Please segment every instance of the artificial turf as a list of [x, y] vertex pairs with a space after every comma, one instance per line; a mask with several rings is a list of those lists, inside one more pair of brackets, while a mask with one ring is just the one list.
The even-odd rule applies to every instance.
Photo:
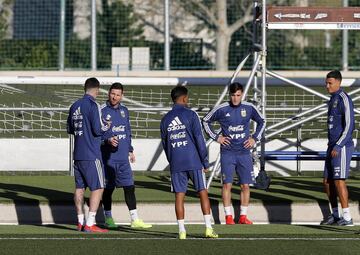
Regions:
[[[29, 203], [33, 202], [42, 203], [73, 203], [74, 178], [70, 176], [18, 176], [0, 176], [0, 203], [11, 203], [18, 202]], [[270, 202], [275, 203], [286, 204], [294, 202], [309, 203], [322, 201], [326, 203], [327, 199], [323, 191], [322, 182], [321, 178], [311, 177], [273, 177], [269, 191], [252, 189], [251, 197], [252, 203]], [[163, 173], [147, 175], [135, 174], [135, 180], [137, 199], [139, 202], [150, 203], [173, 203], [174, 199], [174, 195], [170, 192], [170, 183], [169, 176]], [[360, 201], [360, 182], [359, 178], [352, 178], [347, 181], [350, 201], [356, 202]], [[209, 190], [209, 198], [213, 200], [217, 200], [221, 201], [221, 184], [218, 180], [214, 180]], [[187, 195], [187, 202], [198, 202], [197, 194], [190, 186]], [[114, 202], [124, 203], [122, 196], [114, 196]], [[239, 187], [233, 184], [233, 194], [239, 194]], [[235, 203], [237, 196], [234, 195]]]

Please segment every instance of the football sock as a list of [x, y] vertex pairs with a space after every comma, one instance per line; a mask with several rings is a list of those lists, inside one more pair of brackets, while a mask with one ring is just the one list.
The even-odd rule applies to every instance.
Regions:
[[343, 217], [346, 221], [350, 221], [351, 220], [351, 216], [349, 207], [347, 208], [342, 208], [343, 213]]
[[110, 211], [104, 210], [104, 213], [105, 217], [110, 218], [108, 217], [112, 217], [112, 212], [113, 211], [109, 210]]
[[211, 221], [211, 215], [210, 214], [208, 215], [202, 215], [204, 216], [204, 220], [205, 222], [206, 228], [212, 228]]
[[338, 207], [334, 208], [332, 208], [332, 213], [333, 217], [338, 218], [340, 218], [339, 213]]
[[240, 215], [247, 215], [247, 212], [248, 206], [240, 206]]
[[133, 209], [135, 210], [130, 210], [129, 213], [130, 213], [131, 221], [133, 221], [139, 218], [138, 217], [137, 209]]
[[185, 228], [184, 219], [182, 220], [177, 220], [179, 229], [179, 232], [186, 232]]
[[78, 223], [81, 223], [79, 224], [84, 225], [84, 214], [79, 214], [77, 215], [78, 219]]
[[86, 223], [86, 225], [90, 227], [94, 225], [95, 221], [96, 212], [89, 212], [88, 217]]
[[225, 208], [224, 206], [224, 210], [226, 217], [228, 215], [232, 215], [231, 208], [231, 206], [226, 206]]

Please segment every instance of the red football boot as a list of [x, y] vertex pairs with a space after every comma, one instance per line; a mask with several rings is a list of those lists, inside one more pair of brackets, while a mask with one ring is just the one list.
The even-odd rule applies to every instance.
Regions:
[[226, 215], [225, 217], [226, 225], [234, 225], [235, 223], [232, 215]]
[[248, 219], [246, 215], [240, 215], [239, 224], [250, 224], [248, 225], [252, 224], [254, 223], [252, 221]]

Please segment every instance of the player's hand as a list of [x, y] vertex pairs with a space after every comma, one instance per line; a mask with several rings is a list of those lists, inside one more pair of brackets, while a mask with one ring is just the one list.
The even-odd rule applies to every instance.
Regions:
[[108, 142], [109, 144], [114, 147], [117, 147], [119, 142], [118, 139], [118, 137], [116, 136], [114, 136], [110, 138], [109, 137]]
[[136, 159], [134, 153], [133, 152], [129, 152], [129, 159], [131, 163], [135, 163]]
[[210, 169], [204, 168], [203, 171], [205, 173], [207, 173], [209, 170]]
[[226, 146], [231, 144], [231, 139], [229, 137], [225, 137], [221, 135], [220, 135], [217, 140], [217, 142], [221, 144], [222, 145]]
[[249, 137], [244, 143], [244, 147], [248, 149], [252, 148], [255, 144], [255, 139], [251, 137]]
[[331, 157], [333, 158], [337, 157], [339, 153], [334, 149], [331, 151]]

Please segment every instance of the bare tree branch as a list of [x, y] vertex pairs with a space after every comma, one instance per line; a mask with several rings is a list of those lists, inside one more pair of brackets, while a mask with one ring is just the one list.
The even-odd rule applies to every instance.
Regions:
[[190, 0], [193, 4], [197, 6], [204, 12], [211, 22], [211, 23], [217, 27], [221, 26], [217, 19], [214, 13], [206, 6], [201, 2], [196, 0]]

